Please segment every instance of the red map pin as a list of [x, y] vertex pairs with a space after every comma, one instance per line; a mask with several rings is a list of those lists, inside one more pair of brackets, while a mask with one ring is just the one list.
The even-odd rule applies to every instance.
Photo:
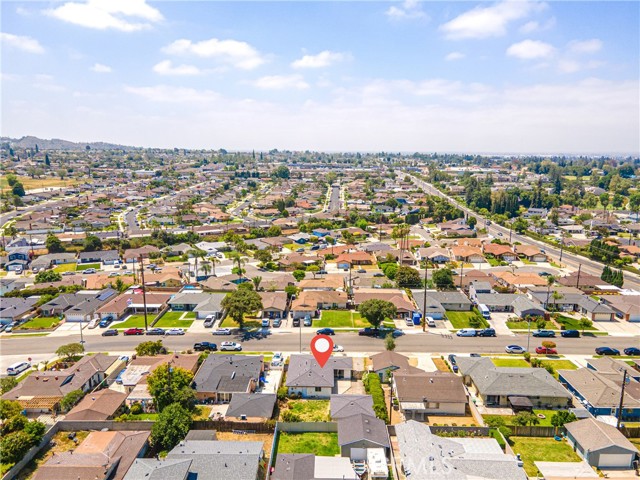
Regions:
[[324, 335], [317, 335], [311, 340], [310, 347], [315, 359], [322, 368], [331, 356], [333, 349], [333, 343], [332, 339], [328, 336]]

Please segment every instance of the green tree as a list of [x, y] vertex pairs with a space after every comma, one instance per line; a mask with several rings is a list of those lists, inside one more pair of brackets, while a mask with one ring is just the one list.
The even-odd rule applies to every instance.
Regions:
[[241, 331], [244, 327], [244, 317], [245, 315], [262, 309], [262, 300], [259, 294], [252, 290], [243, 289], [239, 289], [228, 294], [221, 302], [222, 307], [226, 310], [228, 315], [238, 324]]
[[163, 450], [169, 450], [176, 446], [179, 442], [185, 438], [191, 427], [192, 421], [192, 416], [190, 411], [180, 404], [174, 403], [166, 407], [159, 415], [156, 421], [152, 426], [150, 439], [153, 446]]
[[292, 274], [296, 280], [298, 282], [305, 278], [306, 274], [307, 273], [303, 270], [294, 270]]
[[23, 431], [17, 431], [3, 437], [0, 443], [0, 456], [2, 459], [3, 463], [15, 463], [22, 459], [30, 448], [35, 445], [32, 436]]
[[21, 413], [23, 408], [17, 401], [7, 400], [0, 400], [0, 420], [5, 420]]
[[396, 346], [395, 340], [392, 334], [390, 333], [385, 336], [385, 348], [387, 351], [391, 351], [395, 350]]
[[27, 422], [24, 428], [25, 433], [29, 434], [34, 442], [34, 444], [38, 444], [40, 442], [46, 431], [46, 425], [42, 422], [35, 420]]
[[434, 285], [439, 289], [450, 289], [454, 288], [454, 284], [452, 271], [447, 268], [442, 268], [444, 269], [439, 269], [433, 272], [432, 279]]
[[84, 252], [100, 251], [102, 248], [102, 242], [100, 238], [95, 235], [87, 235], [84, 241], [83, 248]]
[[83, 345], [80, 343], [69, 343], [71, 344], [66, 344], [59, 347], [55, 352], [58, 356], [63, 357], [65, 361], [72, 361], [74, 357], [78, 356], [83, 354], [85, 350]]
[[11, 390], [17, 386], [19, 382], [18, 382], [17, 378], [13, 377], [2, 377], [4, 378], [0, 378], [0, 393], [2, 394], [6, 393]]
[[24, 197], [26, 193], [22, 183], [18, 181], [12, 186], [12, 194], [19, 197]]
[[280, 166], [273, 170], [272, 175], [271, 173], [272, 178], [281, 179], [289, 179], [290, 177], [290, 169], [285, 166]]
[[195, 394], [193, 390], [190, 386], [193, 380], [193, 373], [185, 369], [168, 364], [163, 364], [157, 368], [147, 377], [147, 381], [149, 393], [153, 396], [156, 409], [160, 412], [173, 403], [178, 403], [191, 410], [195, 404]]
[[163, 345], [162, 340], [158, 340], [156, 341], [148, 341], [142, 342], [136, 346], [135, 351], [137, 356], [155, 356], [161, 354], [166, 354], [167, 352], [166, 348]]
[[251, 280], [255, 290], [258, 291], [261, 283], [262, 281], [262, 277], [260, 276], [256, 276], [251, 279]]
[[52, 270], [45, 270], [38, 272], [33, 282], [37, 284], [40, 283], [47, 283], [61, 281], [62, 277], [60, 273]]
[[317, 265], [311, 265], [305, 270], [313, 274], [314, 278], [316, 277], [316, 273], [320, 271], [320, 267]]
[[579, 325], [582, 329], [582, 333], [584, 334], [584, 330], [588, 328], [592, 327], [593, 323], [591, 320], [586, 317], [582, 317], [579, 321]]
[[52, 234], [49, 234], [46, 239], [45, 245], [49, 253], [61, 253], [66, 251], [64, 246], [61, 240], [56, 236]]
[[602, 204], [603, 208], [603, 213], [606, 213], [607, 206], [609, 205], [609, 193], [605, 193], [607, 192], [603, 193], [599, 196], [600, 203]]
[[297, 295], [299, 288], [293, 285], [289, 285], [285, 287], [285, 292], [287, 293], [288, 297], [289, 298], [294, 297], [292, 296]]
[[2, 424], [2, 434], [5, 435], [12, 432], [17, 431], [22, 431], [25, 427], [29, 421], [25, 415], [19, 414], [13, 416], [6, 420]]
[[253, 253], [254, 257], [254, 258], [263, 264], [263, 265], [272, 261], [273, 258], [271, 253], [269, 250], [263, 249], [265, 250], [259, 250]]
[[397, 310], [394, 304], [388, 301], [377, 299], [370, 299], [361, 303], [358, 308], [359, 313], [376, 329], [378, 328], [385, 318], [395, 318]]
[[416, 269], [406, 266], [400, 266], [397, 271], [395, 276], [395, 280], [399, 288], [411, 288], [420, 287], [422, 284], [422, 279], [420, 273]]
[[564, 410], [562, 411], [558, 411], [557, 413], [553, 414], [550, 421], [553, 426], [557, 427], [562, 427], [566, 424], [577, 420], [577, 419], [574, 413]]
[[63, 411], [69, 411], [74, 406], [85, 396], [85, 392], [81, 389], [77, 389], [70, 392], [65, 395], [60, 402], [60, 406]]
[[513, 418], [513, 424], [521, 426], [525, 426], [530, 425], [530, 426], [539, 424], [539, 418], [534, 413], [528, 412], [521, 412]]

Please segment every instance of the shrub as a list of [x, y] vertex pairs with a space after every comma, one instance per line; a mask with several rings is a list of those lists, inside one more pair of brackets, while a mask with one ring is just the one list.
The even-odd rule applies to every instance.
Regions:
[[283, 401], [287, 398], [287, 396], [288, 390], [286, 386], [282, 386], [278, 388], [277, 392], [277, 396], [278, 400]]
[[384, 392], [378, 375], [374, 373], [369, 373], [363, 380], [365, 387], [365, 391], [372, 396], [374, 411], [377, 417], [388, 423], [388, 416], [387, 407], [384, 396]]
[[506, 438], [504, 439], [509, 439], [513, 432], [512, 431], [509, 427], [504, 426], [500, 426], [499, 428], [498, 426], [498, 431]]
[[524, 360], [529, 363], [531, 362], [531, 354], [529, 352], [525, 352], [523, 356], [524, 356]]
[[301, 422], [302, 420], [300, 416], [293, 412], [289, 410], [285, 410], [282, 414], [282, 418], [284, 422]]
[[131, 405], [130, 412], [133, 415], [143, 414], [143, 410], [142, 405], [136, 402]]
[[61, 401], [60, 406], [63, 411], [69, 411], [74, 406], [84, 397], [85, 393], [82, 390], [78, 389], [73, 391], [72, 391], [65, 395]]

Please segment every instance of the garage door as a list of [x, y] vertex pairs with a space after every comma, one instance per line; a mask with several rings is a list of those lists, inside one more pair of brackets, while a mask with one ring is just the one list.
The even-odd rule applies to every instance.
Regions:
[[366, 449], [362, 448], [351, 448], [350, 456], [351, 460], [358, 461], [363, 461], [367, 459]]
[[628, 467], [631, 462], [631, 454], [601, 454], [599, 458], [599, 462], [598, 467], [602, 468], [611, 467]]

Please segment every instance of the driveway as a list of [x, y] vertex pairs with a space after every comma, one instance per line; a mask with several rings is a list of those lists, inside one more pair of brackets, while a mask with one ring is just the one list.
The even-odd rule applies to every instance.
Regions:
[[506, 326], [506, 322], [508, 318], [514, 316], [514, 313], [502, 312], [491, 312], [491, 319], [489, 319], [490, 326], [495, 329], [497, 335], [501, 335], [514, 336], [515, 334]]

